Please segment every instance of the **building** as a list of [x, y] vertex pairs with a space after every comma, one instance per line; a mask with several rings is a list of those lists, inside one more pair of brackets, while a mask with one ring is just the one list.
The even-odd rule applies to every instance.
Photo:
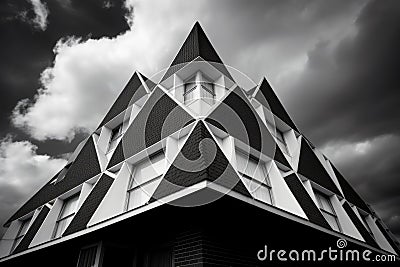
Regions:
[[[230, 69], [224, 65], [200, 26], [196, 23], [167, 71], [156, 81], [135, 72], [96, 130], [78, 146], [65, 167], [25, 203], [5, 224], [8, 229], [0, 244], [0, 266], [22, 266], [27, 264], [46, 266], [248, 266], [272, 265], [270, 260], [262, 260], [263, 249], [318, 249], [331, 247], [358, 250], [370, 250], [373, 255], [400, 255], [399, 244], [382, 221], [354, 190], [332, 163], [301, 133], [285, 110], [266, 79], [253, 88], [244, 89], [238, 86]], [[345, 242], [346, 247], [339, 247], [338, 240]], [[286, 264], [275, 259], [273, 265]]]

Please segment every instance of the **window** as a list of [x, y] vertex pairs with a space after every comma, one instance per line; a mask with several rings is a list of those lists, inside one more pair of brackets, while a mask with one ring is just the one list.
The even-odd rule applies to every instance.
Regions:
[[195, 90], [197, 87], [197, 85], [195, 81], [196, 75], [193, 76], [193, 77], [188, 80], [185, 84], [184, 89], [184, 102], [185, 104], [191, 102], [195, 97]]
[[246, 186], [254, 198], [269, 204], [273, 204], [272, 189], [265, 167], [265, 163], [261, 162], [256, 158], [252, 155], [248, 156], [240, 152], [237, 155], [237, 160], [238, 170], [241, 175]]
[[336, 231], [341, 231], [340, 226], [338, 219], [331, 202], [329, 196], [327, 196], [321, 193], [317, 192], [315, 192], [315, 196], [317, 200], [318, 205], [323, 215], [328, 222], [331, 227]]
[[97, 245], [93, 245], [95, 246], [91, 246], [81, 249], [79, 255], [77, 267], [94, 267], [99, 266], [99, 252], [98, 254], [99, 246]]
[[59, 215], [56, 225], [54, 233], [54, 238], [60, 237], [66, 228], [72, 220], [75, 214], [78, 200], [79, 196], [79, 194], [77, 194], [65, 200], [64, 201], [63, 206]]
[[31, 221], [32, 217], [26, 219], [21, 222], [21, 226], [20, 227], [17, 235], [14, 241], [12, 248], [12, 250], [14, 250], [20, 242], [27, 232], [29, 227], [29, 225]]
[[367, 217], [370, 215], [365, 215], [360, 212], [359, 211], [360, 216], [362, 220], [361, 220], [365, 227], [372, 237], [374, 237], [373, 233], [367, 221]]
[[123, 123], [121, 123], [113, 129], [111, 135], [109, 144], [108, 151], [109, 152], [113, 151], [116, 147], [123, 134]]
[[161, 180], [161, 176], [164, 172], [165, 168], [165, 157], [162, 149], [135, 165], [131, 179], [128, 189], [127, 204], [127, 211], [141, 206], [146, 204], [150, 199], [152, 195], [156, 189]]
[[276, 127], [275, 127], [268, 121], [267, 120], [267, 125], [269, 126], [271, 134], [274, 136], [279, 146], [285, 154], [289, 155], [289, 151], [286, 144], [284, 137], [283, 132]]
[[211, 105], [215, 104], [214, 103], [215, 94], [213, 86], [214, 85], [208, 82], [201, 82], [201, 86], [200, 91], [201, 95], [200, 95], [203, 100], [207, 103]]
[[199, 97], [208, 104], [213, 105], [214, 103], [215, 96], [215, 92], [213, 84], [208, 80], [205, 77], [202, 73], [197, 73], [197, 74], [193, 76], [185, 82], [184, 92], [183, 97], [184, 95], [184, 102], [185, 104], [190, 102], [195, 99]]

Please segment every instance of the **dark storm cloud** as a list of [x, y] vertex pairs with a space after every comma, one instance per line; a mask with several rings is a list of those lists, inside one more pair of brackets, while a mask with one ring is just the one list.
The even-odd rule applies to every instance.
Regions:
[[17, 101], [23, 98], [31, 98], [39, 86], [39, 80], [40, 74], [44, 69], [52, 64], [54, 55], [52, 50], [57, 41], [61, 38], [72, 35], [85, 38], [89, 36], [96, 38], [103, 36], [114, 36], [125, 31], [129, 28], [125, 18], [126, 11], [123, 7], [123, 0], [111, 1], [112, 5], [108, 8], [104, 8], [102, 1], [90, 0], [72, 0], [68, 1], [44, 1], [49, 12], [47, 29], [43, 31], [32, 26], [29, 22], [35, 15], [32, 5], [29, 1], [0, 1], [0, 31], [1, 35], [0, 50], [0, 71], [1, 75], [0, 84], [0, 111], [1, 115], [0, 122], [0, 136], [5, 136], [10, 130], [9, 117]]
[[368, 203], [373, 205], [386, 222], [396, 216], [400, 216], [400, 185], [399, 180], [400, 166], [399, 162], [400, 156], [400, 137], [393, 135], [384, 135], [355, 145], [351, 143], [339, 145], [332, 145], [331, 152], [329, 149], [326, 154], [331, 154], [331, 160], [338, 164], [343, 173], [357, 189], [357, 191]]
[[371, 1], [362, 11], [355, 23], [356, 33], [336, 44], [334, 40], [322, 41], [312, 50], [308, 54], [308, 63], [298, 82], [291, 91], [288, 104], [298, 125], [319, 145], [336, 139], [358, 141], [389, 133], [399, 134], [400, 116], [398, 109], [400, 105], [400, 80], [398, 80], [400, 52], [400, 1], [387, 1], [383, 4], [379, 1]]
[[[0, 1], [0, 32], [1, 38], [0, 51], [0, 138], [2, 147], [6, 145], [2, 138], [11, 132], [15, 140], [30, 140], [29, 136], [17, 129], [11, 127], [9, 119], [12, 110], [20, 99], [32, 97], [40, 86], [39, 79], [41, 72], [47, 67], [51, 66], [54, 57], [53, 48], [57, 41], [61, 38], [72, 35], [85, 38], [89, 37], [96, 38], [103, 36], [115, 36], [129, 29], [125, 17], [126, 11], [123, 7], [123, 1], [111, 1], [112, 5], [108, 8], [103, 8], [102, 1], [86, 0], [72, 0], [68, 1], [45, 1], [48, 10], [47, 27], [44, 31], [32, 24], [36, 14], [31, 3], [27, 1]], [[0, 156], [1, 165], [0, 221], [2, 222], [37, 190], [63, 163], [61, 160], [38, 156], [36, 152], [40, 154], [56, 154], [73, 151], [77, 144], [84, 137], [80, 136], [71, 143], [51, 141], [45, 143], [33, 142], [39, 145], [39, 149], [33, 153], [29, 152], [29, 145], [22, 146], [21, 143], [10, 144], [9, 146], [19, 145], [28, 157], [21, 156], [17, 161], [21, 164], [14, 166], [6, 157], [13, 158], [14, 155]], [[5, 228], [0, 227], [0, 236], [4, 234]], [[2, 154], [5, 148], [1, 147]], [[15, 181], [22, 181], [20, 184]]]
[[310, 45], [317, 38], [331, 35], [334, 30], [344, 24], [364, 5], [365, 1], [356, 0], [352, 1], [320, 1], [316, 0], [298, 1], [293, 0], [285, 1], [237, 1], [215, 1], [215, 7], [211, 12], [216, 14], [209, 15], [210, 19], [205, 21], [205, 27], [213, 43], [221, 55], [224, 62], [239, 69], [247, 74], [257, 82], [266, 75], [270, 77], [280, 71], [280, 65], [308, 49]]
[[[316, 144], [322, 146], [329, 144], [335, 146], [335, 142], [347, 142], [349, 146], [356, 146], [363, 143], [370, 147], [365, 154], [361, 153], [354, 157], [347, 157], [344, 153], [338, 163], [339, 167], [361, 195], [375, 208], [396, 235], [400, 236], [400, 182], [399, 178], [400, 168], [400, 111], [400, 82], [399, 78], [400, 46], [400, 1], [370, 1], [362, 10], [355, 23], [355, 31], [343, 40], [323, 40], [308, 52], [308, 61], [305, 68], [286, 97], [290, 111], [300, 129]], [[341, 149], [338, 144], [335, 149]]]

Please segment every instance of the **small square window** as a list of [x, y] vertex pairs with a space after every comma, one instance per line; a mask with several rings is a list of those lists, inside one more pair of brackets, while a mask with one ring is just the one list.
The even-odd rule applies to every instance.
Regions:
[[123, 133], [123, 123], [121, 123], [113, 129], [111, 135], [108, 148], [108, 152], [109, 152], [113, 151], [116, 147], [119, 141], [122, 137]]

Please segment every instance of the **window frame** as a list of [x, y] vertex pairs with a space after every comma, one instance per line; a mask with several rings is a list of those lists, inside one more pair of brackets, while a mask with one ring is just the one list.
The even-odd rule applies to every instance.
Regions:
[[134, 181], [136, 173], [137, 167], [144, 163], [148, 161], [151, 161], [160, 155], [164, 155], [162, 160], [166, 160], [165, 156], [164, 148], [162, 148], [151, 154], [143, 159], [140, 160], [132, 166], [134, 171], [131, 174], [129, 180], [128, 186], [126, 192], [125, 211], [129, 211], [137, 209], [148, 204], [148, 201], [147, 201], [143, 203], [138, 206], [131, 208], [129, 208], [130, 200], [130, 196], [134, 190], [141, 190], [141, 188], [154, 182], [162, 179], [163, 174], [158, 175], [150, 179], [143, 182], [137, 183]]
[[361, 220], [364, 226], [372, 237], [375, 238], [375, 237], [371, 228], [366, 219], [366, 217], [371, 216], [368, 214], [363, 214], [357, 207], [357, 210], [361, 218]]
[[[289, 148], [284, 136], [284, 132], [277, 127], [276, 126], [274, 127], [272, 123], [270, 121], [266, 120], [268, 127], [269, 125], [271, 135], [277, 140], [278, 145], [281, 144], [281, 146], [280, 146], [285, 154], [289, 156], [290, 156]], [[274, 130], [275, 128], [275, 132]]]
[[212, 105], [215, 103], [215, 99], [216, 97], [214, 84], [211, 79], [208, 78], [204, 73], [200, 72], [201, 79], [200, 80], [196, 80], [198, 72], [197, 72], [184, 82], [184, 88], [183, 92], [184, 104], [187, 104], [196, 99], [194, 96], [194, 91], [199, 90], [200, 98], [199, 98], [207, 103]]
[[[338, 230], [334, 229], [332, 229], [339, 232], [343, 232], [342, 229], [340, 222], [333, 205], [331, 201], [331, 197], [319, 191], [315, 190], [314, 189], [314, 194], [317, 201], [317, 205], [319, 209], [323, 215], [326, 220], [325, 215], [325, 214], [334, 218], [337, 226]], [[321, 199], [321, 197], [325, 199], [328, 203], [332, 211], [329, 211], [325, 209]], [[327, 220], [329, 225], [333, 228], [329, 223], [329, 221]]]
[[[239, 155], [248, 161], [254, 161], [254, 164], [255, 162], [257, 168], [261, 168], [261, 171], [264, 179], [261, 182], [259, 179], [252, 177], [245, 173], [241, 170], [237, 170], [243, 179], [246, 179], [250, 181], [250, 183], [255, 183], [260, 188], [262, 187], [267, 189], [269, 196], [271, 202], [269, 203], [259, 199], [254, 196], [255, 192], [250, 192], [253, 198], [266, 204], [274, 206], [275, 204], [274, 196], [272, 186], [269, 175], [266, 171], [266, 169], [265, 162], [251, 154], [245, 152], [240, 149], [236, 148], [236, 154]], [[247, 189], [248, 185], [244, 182], [244, 183]], [[247, 162], [246, 165], [247, 167]]]
[[117, 146], [118, 140], [123, 136], [124, 132], [123, 130], [124, 122], [121, 122], [121, 123], [112, 129], [111, 128], [111, 133], [107, 149], [107, 153], [109, 153], [115, 150]]
[[[61, 222], [66, 220], [70, 218], [71, 217], [73, 218], [75, 215], [77, 211], [80, 192], [77, 193], [63, 200], [62, 208], [61, 209], [59, 213], [57, 218], [52, 236], [53, 239], [61, 237], [63, 232], [67, 229], [68, 225], [62, 231], [61, 235], [59, 236], [57, 236], [57, 232]], [[75, 211], [65, 216], [63, 216], [64, 211], [66, 206], [68, 202], [76, 198], [76, 202], [74, 210]]]
[[[33, 216], [30, 216], [30, 217], [23, 220], [21, 220], [21, 224], [18, 230], [17, 236], [14, 239], [14, 241], [12, 245], [11, 251], [15, 251], [14, 250], [19, 244], [28, 231], [30, 227], [30, 226]], [[23, 230], [26, 232], [23, 233], [22, 234]], [[25, 229], [24, 228], [26, 225], [26, 228]]]

